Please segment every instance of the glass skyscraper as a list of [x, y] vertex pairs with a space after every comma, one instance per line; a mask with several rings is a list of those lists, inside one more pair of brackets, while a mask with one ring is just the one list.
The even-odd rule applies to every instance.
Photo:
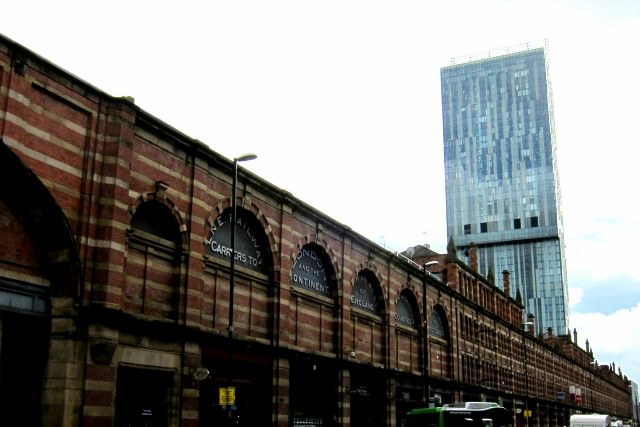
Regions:
[[[501, 277], [501, 271], [509, 270], [512, 298], [519, 292], [527, 314], [535, 315], [535, 331], [544, 331], [550, 327], [557, 334], [566, 334], [568, 326], [568, 301], [560, 195], [556, 159], [551, 87], [548, 77], [547, 48], [543, 45], [533, 48], [526, 46], [502, 52], [497, 57], [493, 51], [478, 58], [467, 58], [463, 61], [453, 60], [451, 65], [441, 69], [447, 229], [448, 235], [453, 238], [459, 258], [468, 262], [469, 247], [473, 242], [477, 247], [479, 273], [486, 276], [491, 268], [495, 277]], [[502, 287], [502, 281], [496, 279], [496, 285]]]

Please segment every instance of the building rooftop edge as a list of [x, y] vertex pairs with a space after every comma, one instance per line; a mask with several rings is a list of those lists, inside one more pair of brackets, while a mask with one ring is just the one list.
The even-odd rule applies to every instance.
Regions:
[[442, 68], [447, 68], [453, 66], [461, 65], [473, 62], [496, 58], [524, 52], [531, 50], [542, 48], [546, 51], [548, 47], [548, 43], [546, 39], [537, 41], [523, 43], [495, 49], [463, 55], [451, 58], [451, 64], [447, 67]]

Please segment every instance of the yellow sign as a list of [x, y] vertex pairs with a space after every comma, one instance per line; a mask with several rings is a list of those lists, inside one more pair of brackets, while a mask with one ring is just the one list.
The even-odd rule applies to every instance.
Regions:
[[219, 404], [222, 405], [235, 405], [235, 387], [220, 387], [219, 390]]
[[532, 415], [532, 411], [530, 410], [525, 410], [524, 413], [524, 417], [526, 418], [530, 418]]

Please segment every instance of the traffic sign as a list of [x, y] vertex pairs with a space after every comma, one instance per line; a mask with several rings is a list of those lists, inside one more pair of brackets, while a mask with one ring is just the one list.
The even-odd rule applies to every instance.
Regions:
[[235, 387], [220, 387], [219, 390], [219, 404], [222, 405], [235, 405]]

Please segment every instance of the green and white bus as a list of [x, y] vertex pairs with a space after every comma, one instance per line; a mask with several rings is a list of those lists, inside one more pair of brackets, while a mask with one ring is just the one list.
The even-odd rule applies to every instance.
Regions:
[[407, 427], [511, 427], [513, 424], [513, 418], [511, 413], [505, 408], [493, 402], [465, 402], [461, 403], [446, 404], [441, 407], [421, 408], [413, 409], [407, 413]]

